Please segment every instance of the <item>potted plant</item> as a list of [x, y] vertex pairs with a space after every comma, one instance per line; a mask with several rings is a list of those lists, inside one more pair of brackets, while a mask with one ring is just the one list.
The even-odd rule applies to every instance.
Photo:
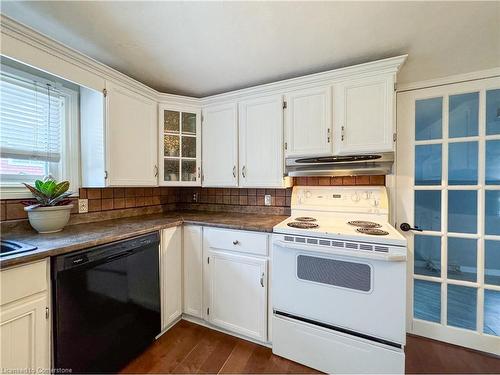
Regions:
[[47, 177], [43, 180], [37, 180], [34, 186], [24, 183], [33, 195], [35, 200], [22, 202], [26, 207], [23, 209], [28, 212], [28, 218], [32, 227], [40, 233], [51, 233], [61, 231], [68, 222], [70, 217], [70, 212], [73, 207], [71, 200], [67, 199], [72, 193], [68, 191], [69, 187], [69, 181], [64, 181], [57, 183], [52, 177]]

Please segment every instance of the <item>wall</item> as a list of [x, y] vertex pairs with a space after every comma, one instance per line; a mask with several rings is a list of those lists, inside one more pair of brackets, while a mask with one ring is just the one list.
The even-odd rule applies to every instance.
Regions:
[[[116, 211], [116, 215], [128, 216], [135, 209], [148, 207], [155, 208], [157, 212], [175, 209], [198, 209], [224, 211], [237, 211], [283, 214], [287, 214], [290, 207], [292, 189], [256, 189], [184, 187], [180, 188], [168, 187], [156, 187], [152, 188], [80, 188], [79, 197], [88, 199], [89, 207], [89, 213]], [[294, 178], [293, 184], [305, 186], [329, 186], [374, 185], [381, 186], [385, 185], [385, 176], [350, 176], [346, 177], [304, 177]], [[20, 200], [0, 200], [0, 220], [5, 221], [26, 219], [27, 215]], [[267, 194], [271, 195], [271, 207], [264, 206], [264, 196]], [[75, 198], [72, 214], [77, 214], [77, 202]], [[198, 201], [193, 203], [193, 196], [196, 192]]]

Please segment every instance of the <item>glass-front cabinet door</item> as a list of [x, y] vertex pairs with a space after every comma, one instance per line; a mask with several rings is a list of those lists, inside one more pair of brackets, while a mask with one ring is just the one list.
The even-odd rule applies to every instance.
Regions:
[[196, 186], [201, 185], [201, 110], [193, 107], [182, 107], [176, 106], [160, 105], [159, 114], [160, 147], [159, 162], [160, 167], [159, 176], [159, 185], [166, 186]]

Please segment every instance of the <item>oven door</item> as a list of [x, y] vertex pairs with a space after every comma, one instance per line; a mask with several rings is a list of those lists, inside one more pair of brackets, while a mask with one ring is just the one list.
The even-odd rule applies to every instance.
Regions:
[[345, 255], [346, 251], [332, 247], [325, 249], [318, 246], [287, 244], [275, 235], [273, 241], [273, 267], [272, 284], [273, 310], [278, 314], [300, 318], [326, 326], [335, 327], [346, 332], [358, 333], [368, 337], [402, 345], [405, 341], [405, 281], [406, 263], [399, 258], [360, 256], [359, 252], [353, 256]]

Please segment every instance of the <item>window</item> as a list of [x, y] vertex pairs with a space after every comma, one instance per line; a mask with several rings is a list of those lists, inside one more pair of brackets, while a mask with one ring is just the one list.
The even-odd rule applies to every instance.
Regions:
[[56, 80], [50, 80], [6, 65], [2, 62], [0, 77], [0, 185], [3, 198], [24, 198], [32, 195], [22, 186], [22, 182], [31, 183], [49, 174], [57, 180], [69, 180], [72, 191], [77, 191], [79, 170], [78, 135], [78, 91], [66, 87]]

